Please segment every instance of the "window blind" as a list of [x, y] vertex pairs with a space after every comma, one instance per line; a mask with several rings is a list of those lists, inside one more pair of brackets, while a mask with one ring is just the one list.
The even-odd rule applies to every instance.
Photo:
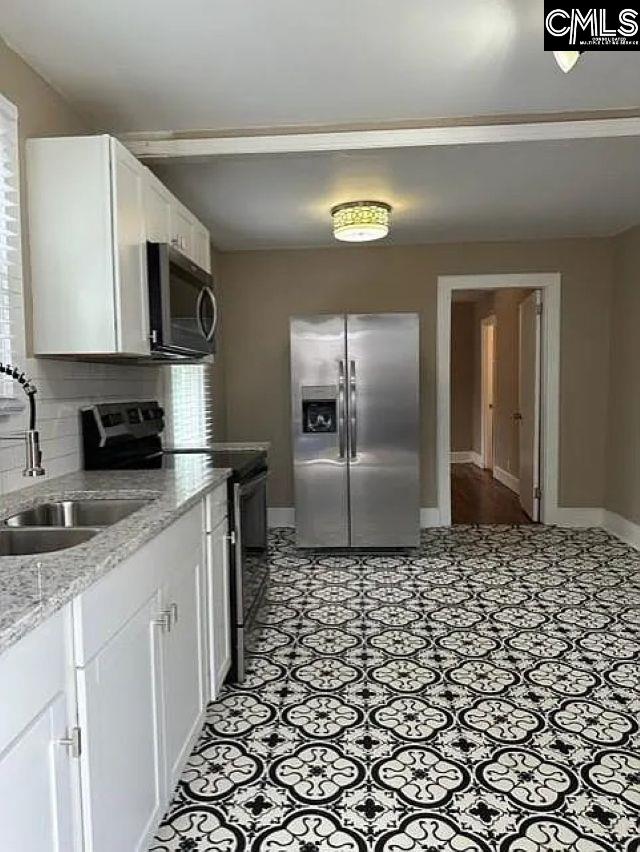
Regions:
[[[16, 338], [22, 339], [21, 330], [16, 327], [22, 315], [22, 280], [18, 153], [17, 110], [14, 105], [0, 95], [0, 360], [5, 363], [12, 363], [24, 355]], [[0, 389], [0, 396], [9, 397], [14, 396], [15, 388], [11, 379], [3, 377]]]
[[168, 438], [172, 446], [181, 448], [205, 446], [213, 441], [211, 367], [205, 364], [170, 366], [170, 378], [166, 403], [167, 413]]

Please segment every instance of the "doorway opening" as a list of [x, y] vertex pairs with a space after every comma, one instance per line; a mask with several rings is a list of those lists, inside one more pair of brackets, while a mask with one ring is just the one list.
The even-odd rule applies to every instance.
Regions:
[[512, 275], [442, 276], [438, 283], [438, 505], [440, 523], [484, 523], [513, 524], [539, 522], [553, 523], [557, 512], [560, 276], [555, 274], [518, 274]]

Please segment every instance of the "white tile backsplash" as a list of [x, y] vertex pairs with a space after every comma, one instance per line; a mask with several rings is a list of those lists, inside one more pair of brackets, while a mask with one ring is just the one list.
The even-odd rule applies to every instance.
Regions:
[[[36, 399], [43, 463], [48, 478], [79, 470], [82, 466], [79, 412], [82, 407], [98, 402], [134, 399], [138, 400], [162, 398], [162, 368], [156, 365], [103, 364], [23, 358], [17, 353], [11, 362], [24, 370], [33, 381], [38, 391]], [[22, 475], [25, 460], [22, 438], [14, 443], [0, 442], [0, 493], [4, 493], [30, 484]], [[27, 405], [19, 414], [0, 417], [0, 434], [4, 435], [22, 431], [27, 427]], [[15, 398], [26, 398], [16, 382]]]

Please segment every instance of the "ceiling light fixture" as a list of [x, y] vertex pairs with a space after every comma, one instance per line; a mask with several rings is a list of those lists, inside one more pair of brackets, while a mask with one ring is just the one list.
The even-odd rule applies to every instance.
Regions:
[[337, 240], [351, 242], [362, 242], [380, 239], [388, 235], [389, 230], [391, 206], [383, 202], [373, 201], [355, 201], [337, 205], [331, 208], [334, 236]]
[[564, 73], [568, 73], [573, 68], [584, 51], [553, 51], [553, 53], [557, 63]]

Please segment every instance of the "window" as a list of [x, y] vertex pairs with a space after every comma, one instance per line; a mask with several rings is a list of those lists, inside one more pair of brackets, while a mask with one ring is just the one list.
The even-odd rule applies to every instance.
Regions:
[[[0, 95], [0, 361], [7, 363], [20, 362], [24, 357], [25, 350], [22, 295], [21, 235], [20, 228], [17, 111], [14, 105]], [[7, 377], [0, 379], [0, 397], [14, 397], [15, 383]]]
[[168, 430], [167, 441], [173, 447], [192, 447], [205, 446], [213, 440], [212, 415], [212, 389], [210, 365], [196, 364], [169, 367], [168, 393], [166, 401]]

